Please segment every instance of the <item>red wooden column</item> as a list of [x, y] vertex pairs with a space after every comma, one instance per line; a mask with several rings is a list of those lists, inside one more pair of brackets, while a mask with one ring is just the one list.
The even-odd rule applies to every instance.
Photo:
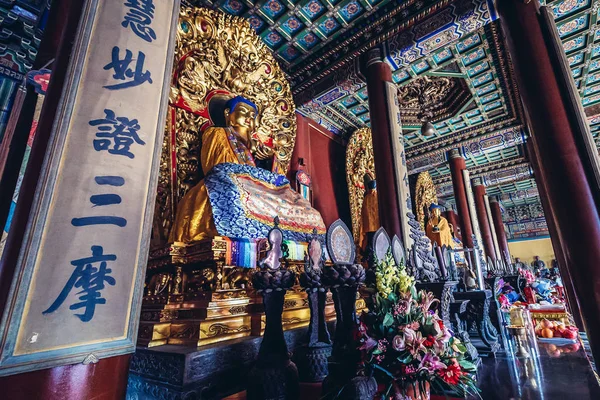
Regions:
[[536, 178], [536, 182], [545, 218], [547, 223], [551, 241], [559, 267], [560, 273], [568, 300], [568, 304], [576, 325], [580, 329], [584, 329], [583, 320], [579, 303], [572, 280], [571, 274], [567, 265], [567, 261], [561, 240], [560, 234], [555, 221], [555, 215], [549, 202], [544, 175], [541, 170], [541, 166], [538, 159], [537, 153], [533, 145], [533, 141], [531, 139], [526, 142], [526, 147], [529, 160], [530, 159], [533, 171]]
[[504, 261], [509, 265], [511, 264], [511, 260], [510, 253], [508, 245], [507, 236], [505, 230], [504, 224], [502, 218], [502, 214], [499, 202], [496, 197], [490, 197], [490, 207], [494, 226], [500, 249], [500, 251]]
[[396, 186], [395, 166], [392, 153], [392, 145], [389, 121], [393, 117], [389, 115], [385, 93], [385, 87], [388, 82], [393, 82], [390, 66], [382, 61], [379, 48], [370, 51], [366, 67], [366, 77], [373, 146], [379, 206], [380, 222], [390, 236], [395, 234], [402, 239], [401, 216], [399, 208], [398, 192]]
[[529, 118], [533, 143], [540, 165], [548, 202], [553, 214], [567, 264], [580, 305], [593, 355], [596, 360], [600, 360], [600, 263], [600, 219], [597, 203], [599, 189], [590, 166], [591, 157], [584, 149], [581, 139], [585, 133], [585, 125], [578, 124], [578, 115], [573, 111], [578, 108], [579, 97], [572, 96], [572, 80], [565, 81], [562, 66], [564, 54], [554, 53], [554, 47], [549, 47], [556, 41], [544, 29], [541, 16], [538, 11], [539, 4], [536, 0], [526, 3], [519, 0], [503, 0], [497, 4], [504, 30], [509, 40], [511, 57], [515, 64], [515, 69], [523, 102]]
[[448, 154], [448, 156], [452, 179], [453, 189], [457, 207], [458, 214], [463, 241], [464, 246], [471, 248], [473, 247], [473, 241], [472, 237], [473, 233], [472, 225], [468, 203], [464, 178], [463, 170], [466, 170], [466, 163], [461, 150], [457, 148], [452, 150]]
[[486, 255], [494, 262], [497, 260], [496, 256], [490, 222], [488, 218], [485, 201], [486, 191], [485, 186], [480, 178], [474, 178], [472, 181], [475, 206], [484, 248]]

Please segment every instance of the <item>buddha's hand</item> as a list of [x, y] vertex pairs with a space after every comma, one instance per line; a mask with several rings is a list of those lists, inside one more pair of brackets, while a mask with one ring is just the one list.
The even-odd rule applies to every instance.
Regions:
[[253, 152], [255, 157], [256, 158], [260, 160], [264, 160], [272, 158], [275, 152], [273, 148], [266, 146], [261, 143], [256, 143], [255, 147]]

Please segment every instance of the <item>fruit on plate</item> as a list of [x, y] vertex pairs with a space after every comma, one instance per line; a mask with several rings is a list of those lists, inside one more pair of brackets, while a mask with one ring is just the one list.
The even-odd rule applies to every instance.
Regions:
[[541, 332], [542, 337], [547, 338], [552, 338], [554, 335], [554, 333], [552, 329], [548, 328], [543, 328]]
[[578, 329], [573, 326], [566, 326], [563, 322], [557, 321], [551, 321], [544, 319], [539, 322], [535, 328], [535, 332], [536, 336], [544, 338], [563, 338], [571, 340], [577, 338], [578, 334]]
[[540, 323], [542, 328], [554, 329], [555, 325], [552, 321], [548, 321], [550, 320], [544, 318]]
[[579, 350], [580, 346], [580, 342], [576, 342], [576, 343], [571, 344], [564, 346], [564, 347], [568, 348], [571, 352], [575, 352]]
[[577, 337], [577, 331], [573, 330], [567, 329], [562, 333], [562, 337], [566, 339], [576, 339]]

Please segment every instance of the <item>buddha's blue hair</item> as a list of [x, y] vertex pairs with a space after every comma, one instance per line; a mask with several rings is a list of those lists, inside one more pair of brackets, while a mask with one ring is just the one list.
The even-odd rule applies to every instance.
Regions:
[[225, 108], [230, 110], [230, 112], [233, 112], [238, 104], [243, 103], [248, 105], [254, 108], [254, 109], [258, 114], [258, 110], [256, 105], [251, 101], [242, 96], [237, 96], [227, 101], [226, 105], [225, 103]]

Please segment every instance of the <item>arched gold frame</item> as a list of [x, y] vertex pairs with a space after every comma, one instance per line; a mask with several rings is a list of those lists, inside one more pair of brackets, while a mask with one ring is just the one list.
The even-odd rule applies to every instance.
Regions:
[[373, 150], [371, 128], [360, 128], [350, 136], [347, 147], [346, 156], [347, 186], [348, 185], [352, 225], [352, 232], [356, 241], [359, 236], [362, 206], [365, 194], [364, 179], [365, 174], [369, 175], [372, 179], [376, 179], [375, 171]]
[[297, 126], [294, 104], [290, 86], [283, 72], [268, 48], [245, 19], [205, 8], [190, 8], [182, 7], [180, 11], [176, 42], [174, 70], [171, 88], [167, 124], [161, 159], [160, 174], [153, 233], [153, 247], [165, 244], [175, 213], [177, 204], [186, 192], [199, 181], [200, 132], [212, 123], [209, 112], [209, 101], [213, 98], [241, 95], [256, 103], [259, 113], [257, 124], [257, 139], [273, 148], [280, 165], [287, 172], [295, 143]]

